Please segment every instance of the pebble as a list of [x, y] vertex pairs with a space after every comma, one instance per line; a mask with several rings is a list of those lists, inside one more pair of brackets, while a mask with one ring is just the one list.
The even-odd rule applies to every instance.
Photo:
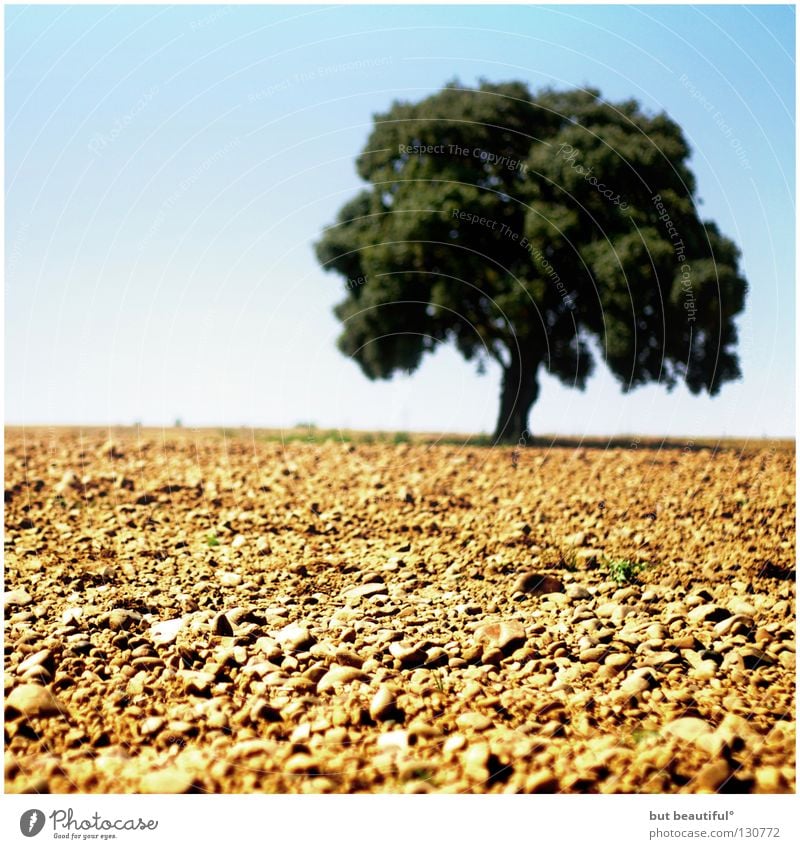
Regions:
[[40, 718], [63, 715], [65, 714], [65, 708], [53, 694], [48, 687], [33, 683], [20, 684], [10, 692], [5, 702], [6, 710], [32, 718]]
[[178, 634], [184, 626], [184, 618], [176, 618], [157, 623], [151, 626], [150, 631], [151, 638], [155, 644], [164, 646], [174, 643]]
[[605, 656], [607, 652], [607, 646], [597, 646], [588, 648], [580, 652], [579, 656], [579, 660], [584, 663], [591, 663], [600, 662]]
[[341, 593], [342, 597], [349, 599], [363, 598], [386, 593], [387, 589], [386, 584], [374, 582], [351, 588]]
[[397, 691], [393, 688], [387, 685], [381, 685], [371, 700], [369, 708], [369, 713], [372, 719], [376, 721], [380, 721], [394, 716], [397, 712], [396, 699], [397, 701]]
[[193, 787], [193, 776], [188, 772], [178, 767], [170, 767], [147, 773], [141, 778], [140, 792], [150, 794], [181, 794], [188, 793]]
[[407, 731], [403, 730], [395, 730], [381, 733], [377, 739], [377, 748], [382, 750], [393, 749], [407, 749], [409, 746], [409, 736]]
[[759, 793], [778, 793], [785, 790], [786, 784], [779, 770], [773, 766], [762, 766], [755, 769], [755, 782]]
[[659, 652], [649, 653], [646, 656], [647, 663], [654, 668], [658, 669], [662, 667], [681, 664], [681, 657], [678, 653], [667, 651], [657, 651]]
[[279, 631], [276, 638], [283, 650], [290, 653], [303, 650], [310, 647], [315, 642], [309, 631], [306, 627], [295, 623], [291, 623]]
[[688, 621], [693, 623], [708, 622], [718, 623], [731, 617], [731, 612], [712, 603], [707, 603], [690, 610], [686, 617]]
[[164, 666], [164, 662], [162, 658], [154, 656], [142, 656], [133, 659], [131, 662], [131, 666], [135, 669], [152, 669]]
[[560, 593], [564, 592], [564, 584], [556, 577], [530, 572], [521, 574], [515, 583], [512, 591], [539, 596], [554, 593]]
[[364, 658], [352, 651], [347, 649], [339, 648], [334, 653], [335, 660], [341, 665], [354, 667], [360, 669], [364, 664]]
[[651, 689], [657, 685], [657, 680], [654, 675], [654, 670], [648, 667], [643, 667], [636, 670], [626, 677], [620, 686], [620, 694], [625, 696], [636, 695], [640, 694]]
[[697, 717], [680, 717], [665, 725], [662, 732], [665, 736], [670, 736], [695, 745], [707, 751], [717, 749], [714, 737], [714, 728], [706, 721]]
[[461, 733], [454, 733], [446, 739], [442, 747], [443, 753], [448, 754], [458, 751], [464, 748], [467, 743], [467, 739], [465, 735]]
[[473, 744], [467, 748], [462, 757], [463, 764], [466, 777], [477, 782], [483, 782], [487, 781], [489, 777], [488, 762], [490, 754], [490, 749], [488, 743], [483, 742]]
[[730, 775], [730, 767], [726, 761], [721, 759], [717, 759], [705, 764], [698, 773], [694, 781], [695, 787], [700, 790], [716, 793]]
[[716, 623], [713, 630], [715, 634], [722, 636], [729, 634], [745, 633], [752, 629], [754, 625], [753, 619], [748, 616], [737, 614], [727, 618]]
[[522, 624], [514, 620], [494, 622], [481, 624], [474, 632], [475, 640], [480, 644], [487, 645], [507, 653], [519, 647], [526, 639], [526, 633]]
[[140, 733], [146, 737], [157, 735], [166, 725], [166, 718], [159, 716], [152, 716], [143, 721], [140, 727]]
[[29, 670], [35, 667], [42, 667], [47, 665], [52, 659], [52, 652], [48, 649], [43, 649], [28, 656], [18, 665], [17, 670], [18, 674], [24, 675]]
[[135, 624], [142, 620], [142, 616], [137, 612], [122, 608], [114, 608], [108, 615], [107, 621], [109, 629], [116, 631], [121, 631], [129, 629], [131, 625]]
[[238, 586], [242, 583], [242, 578], [240, 574], [228, 571], [224, 571], [217, 573], [217, 578], [221, 586], [230, 588]]
[[31, 595], [24, 588], [18, 588], [14, 590], [4, 592], [4, 609], [8, 609], [14, 607], [24, 607], [30, 604], [33, 600]]
[[64, 625], [71, 626], [79, 626], [83, 615], [83, 609], [80, 607], [72, 607], [67, 609], [62, 613], [61, 620]]
[[468, 712], [457, 716], [456, 723], [457, 727], [462, 730], [483, 731], [491, 727], [493, 724], [492, 720], [484, 715], [477, 712]]
[[214, 617], [211, 623], [211, 627], [214, 634], [218, 636], [232, 637], [235, 632], [231, 622], [225, 613], [220, 613]]
[[534, 771], [526, 777], [524, 788], [526, 793], [556, 793], [559, 787], [557, 779], [551, 770], [547, 768], [543, 768]]
[[398, 642], [394, 642], [389, 645], [389, 652], [404, 668], [417, 667], [425, 663], [427, 656], [424, 651], [417, 646], [408, 646]]
[[614, 652], [607, 655], [603, 661], [605, 666], [616, 668], [626, 668], [632, 661], [632, 657], [630, 654], [623, 652]]
[[367, 675], [359, 669], [351, 666], [334, 666], [326, 673], [322, 677], [317, 684], [316, 689], [318, 693], [325, 693], [333, 690], [336, 685], [341, 685], [350, 683], [354, 681], [362, 681], [367, 680]]

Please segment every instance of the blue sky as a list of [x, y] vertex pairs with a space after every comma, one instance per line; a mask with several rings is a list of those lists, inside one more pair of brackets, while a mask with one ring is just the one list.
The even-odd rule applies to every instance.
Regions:
[[787, 6], [564, 6], [72, 7], [6, 7], [6, 339], [5, 410], [8, 423], [156, 424], [286, 426], [308, 421], [327, 427], [478, 432], [494, 427], [500, 375], [491, 369], [481, 377], [452, 350], [441, 349], [412, 376], [373, 384], [334, 347], [339, 328], [330, 308], [341, 298], [343, 282], [320, 271], [311, 244], [359, 186], [353, 163], [370, 130], [371, 116], [398, 98], [420, 99], [456, 76], [465, 83], [522, 79], [534, 88], [595, 85], [610, 100], [635, 97], [652, 111], [664, 110], [682, 125], [691, 144], [702, 212], [740, 245], [751, 292], [739, 323], [743, 381], [727, 385], [716, 399], [648, 386], [624, 396], [602, 366], [583, 394], [546, 378], [531, 420], [534, 433], [788, 436], [794, 432], [794, 150], [794, 9]]

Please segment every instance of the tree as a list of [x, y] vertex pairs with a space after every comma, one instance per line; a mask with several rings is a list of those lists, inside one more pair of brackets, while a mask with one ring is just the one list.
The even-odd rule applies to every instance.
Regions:
[[395, 102], [385, 114], [375, 115], [372, 133], [356, 162], [358, 174], [369, 184], [345, 205], [315, 247], [321, 264], [346, 278], [346, 297], [334, 310], [344, 326], [337, 345], [372, 379], [391, 377], [396, 371], [414, 372], [427, 352], [449, 342], [482, 371], [491, 358], [502, 367], [500, 408], [493, 439], [514, 442], [527, 433], [529, 411], [539, 395], [540, 369], [581, 390], [594, 367], [591, 340], [625, 391], [651, 381], [672, 388], [682, 380], [692, 392], [718, 393], [724, 383], [739, 377], [734, 317], [742, 311], [747, 287], [738, 269], [739, 250], [715, 225], [698, 217], [694, 177], [687, 164], [690, 151], [679, 126], [664, 114], [647, 115], [634, 99], [612, 105], [597, 90], [541, 91], [534, 96], [522, 82], [511, 82], [468, 89], [455, 82], [417, 103]]

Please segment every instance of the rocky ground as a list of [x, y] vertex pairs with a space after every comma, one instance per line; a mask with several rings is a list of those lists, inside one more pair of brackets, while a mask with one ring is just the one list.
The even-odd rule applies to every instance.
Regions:
[[264, 441], [251, 432], [230, 438], [211, 431], [122, 431], [6, 430], [5, 524], [5, 785], [8, 792], [795, 792], [795, 469], [793, 444], [754, 443], [712, 451], [688, 444], [664, 448], [506, 448]]

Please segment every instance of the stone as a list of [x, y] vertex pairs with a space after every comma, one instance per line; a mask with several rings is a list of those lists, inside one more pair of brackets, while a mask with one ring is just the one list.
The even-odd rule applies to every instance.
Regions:
[[606, 654], [607, 650], [607, 646], [596, 646], [585, 649], [579, 653], [579, 659], [581, 663], [596, 663], [602, 661]]
[[614, 668], [623, 669], [631, 664], [632, 660], [632, 656], [630, 654], [623, 652], [612, 652], [606, 656], [603, 662], [605, 666]]
[[620, 686], [620, 694], [627, 696], [635, 696], [653, 688], [657, 685], [657, 680], [654, 675], [654, 670], [648, 667], [643, 667], [636, 670], [626, 677]]
[[80, 625], [83, 614], [83, 609], [80, 607], [69, 607], [62, 613], [61, 620], [64, 625], [71, 626], [76, 626]]
[[128, 630], [130, 626], [141, 621], [143, 617], [137, 612], [122, 608], [115, 608], [108, 614], [107, 623], [109, 629], [116, 631]]
[[558, 781], [552, 771], [546, 768], [542, 768], [535, 771], [526, 777], [524, 787], [526, 793], [557, 793], [559, 788]]
[[248, 719], [251, 723], [255, 723], [261, 720], [268, 722], [279, 722], [283, 721], [283, 716], [280, 710], [263, 698], [257, 698], [250, 706], [247, 712]]
[[307, 628], [301, 625], [295, 623], [291, 623], [280, 630], [276, 636], [278, 642], [285, 652], [290, 653], [303, 650], [313, 645], [315, 641]]
[[65, 715], [65, 708], [61, 703], [52, 693], [48, 687], [33, 683], [19, 684], [11, 692], [6, 700], [6, 711], [12, 714], [23, 715], [29, 718], [42, 718], [61, 715]]
[[4, 609], [9, 609], [15, 607], [24, 607], [30, 604], [33, 600], [31, 595], [23, 588], [18, 588], [14, 590], [4, 592]]
[[527, 636], [523, 625], [515, 620], [485, 623], [479, 626], [474, 633], [475, 640], [479, 644], [499, 649], [505, 654], [509, 653], [522, 645], [525, 641]]
[[761, 766], [756, 768], [755, 773], [756, 790], [760, 793], [774, 794], [784, 791], [786, 787], [786, 783], [783, 778], [780, 771], [775, 766]]
[[389, 647], [390, 654], [405, 668], [420, 667], [427, 659], [427, 655], [417, 646], [411, 647], [398, 642], [392, 642]]
[[143, 736], [148, 737], [157, 735], [166, 725], [166, 718], [159, 716], [151, 716], [143, 721], [140, 727], [140, 732]]
[[728, 634], [746, 633], [752, 629], [754, 625], [752, 617], [736, 614], [716, 623], [713, 629], [716, 635], [724, 636]]
[[544, 575], [532, 572], [528, 572], [519, 576], [513, 588], [513, 592], [519, 592], [538, 596], [553, 593], [560, 593], [564, 592], [564, 584], [558, 579], [552, 576]]
[[31, 669], [45, 667], [51, 665], [52, 659], [52, 652], [48, 649], [43, 649], [30, 655], [26, 656], [17, 668], [18, 674], [23, 675]]
[[681, 657], [678, 653], [667, 651], [658, 651], [660, 652], [648, 653], [646, 656], [646, 662], [654, 668], [658, 669], [662, 667], [678, 665], [682, 663]]
[[318, 682], [316, 687], [317, 693], [325, 693], [333, 690], [336, 685], [342, 685], [350, 683], [354, 681], [362, 681], [367, 680], [367, 675], [359, 669], [351, 666], [333, 666]]
[[242, 583], [242, 578], [240, 574], [228, 571], [222, 571], [217, 574], [217, 579], [222, 586], [230, 588], [238, 586]]
[[694, 780], [694, 784], [697, 790], [716, 793], [730, 775], [730, 768], [727, 762], [722, 759], [716, 759], [704, 765], [697, 774]]
[[474, 781], [481, 782], [486, 782], [489, 777], [488, 763], [490, 755], [490, 749], [488, 743], [484, 742], [479, 742], [470, 745], [462, 755], [462, 760], [466, 777]]
[[216, 677], [211, 673], [198, 670], [181, 670], [179, 674], [182, 680], [184, 689], [187, 695], [192, 695], [200, 697], [209, 697]]
[[584, 586], [577, 584], [569, 584], [566, 589], [566, 594], [568, 598], [575, 601], [584, 600], [589, 600], [593, 597], [590, 591]]
[[699, 606], [689, 611], [686, 617], [689, 622], [694, 623], [709, 622], [718, 623], [731, 617], [731, 612], [712, 603], [708, 603]]
[[174, 643], [178, 634], [184, 626], [184, 618], [176, 618], [167, 620], [152, 625], [149, 632], [154, 644], [164, 646]]
[[51, 681], [52, 677], [51, 673], [42, 666], [36, 665], [28, 668], [21, 676], [22, 681], [27, 682], [31, 682], [32, 681], [43, 684], [47, 684]]
[[220, 613], [214, 617], [211, 623], [211, 627], [214, 634], [218, 636], [233, 637], [235, 632], [233, 625], [225, 613]]
[[749, 670], [753, 670], [770, 667], [777, 663], [777, 658], [773, 655], [769, 653], [750, 646], [745, 646], [738, 651], [738, 654], [741, 659], [745, 669]]
[[341, 596], [348, 599], [365, 598], [380, 594], [385, 594], [387, 590], [386, 584], [374, 582], [351, 588], [342, 592]]
[[706, 721], [698, 717], [687, 717], [677, 718], [664, 726], [662, 733], [667, 736], [692, 744], [708, 752], [714, 752], [719, 748], [714, 735], [714, 728]]
[[569, 535], [564, 538], [564, 546], [578, 548], [583, 546], [587, 543], [589, 536], [587, 532], [581, 531]]
[[373, 697], [370, 703], [369, 710], [370, 717], [376, 721], [381, 721], [392, 717], [397, 714], [397, 708], [396, 704], [397, 696], [397, 691], [387, 685], [381, 685]]
[[334, 655], [336, 662], [344, 666], [350, 666], [360, 669], [364, 664], [364, 658], [352, 651], [347, 649], [340, 648], [335, 651]]
[[482, 731], [490, 728], [493, 724], [492, 720], [488, 717], [477, 712], [468, 712], [460, 715], [456, 718], [456, 724], [459, 729], [463, 730]]
[[442, 747], [443, 754], [449, 754], [463, 749], [467, 743], [467, 739], [465, 735], [459, 732], [457, 732], [449, 736], [445, 741]]
[[191, 773], [176, 766], [166, 768], [147, 773], [141, 778], [140, 787], [140, 792], [150, 794], [182, 794], [190, 792], [193, 787], [193, 777]]
[[409, 746], [409, 736], [407, 731], [403, 730], [395, 730], [381, 733], [377, 739], [377, 748], [382, 750], [393, 749], [407, 749]]

